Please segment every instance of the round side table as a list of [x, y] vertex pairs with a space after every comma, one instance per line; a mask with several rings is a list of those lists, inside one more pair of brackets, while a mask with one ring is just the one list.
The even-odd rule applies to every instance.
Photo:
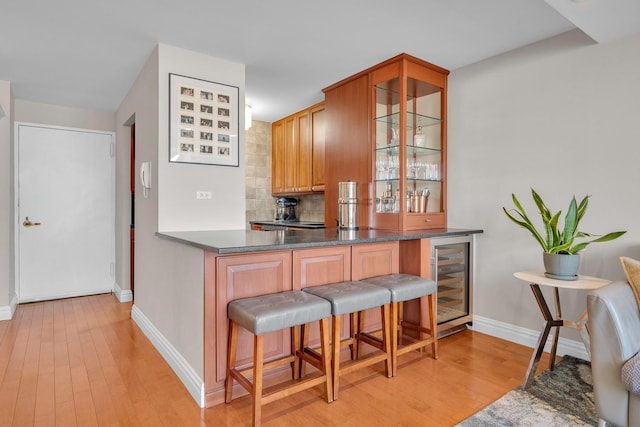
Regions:
[[[573, 327], [579, 331], [588, 353], [589, 353], [589, 336], [586, 328], [587, 314], [586, 309], [577, 321], [562, 320], [561, 308], [558, 289], [592, 290], [597, 289], [610, 283], [609, 280], [587, 276], [579, 276], [576, 280], [570, 281], [547, 278], [543, 272], [529, 272], [525, 271], [513, 273], [516, 278], [529, 283], [532, 291], [544, 318], [545, 323], [538, 340], [537, 345], [533, 352], [522, 386], [523, 390], [529, 386], [533, 379], [551, 328], [555, 327], [550, 356], [550, 370], [554, 370], [559, 330], [561, 326]], [[555, 319], [552, 314], [540, 289], [540, 285], [553, 287], [556, 313]]]

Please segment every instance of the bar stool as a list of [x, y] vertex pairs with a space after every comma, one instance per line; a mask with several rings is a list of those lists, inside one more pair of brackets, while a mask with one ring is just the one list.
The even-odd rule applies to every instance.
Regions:
[[[436, 306], [437, 284], [433, 280], [407, 274], [391, 274], [361, 280], [364, 282], [383, 287], [389, 290], [391, 294], [391, 332], [392, 376], [396, 376], [398, 365], [398, 356], [405, 353], [431, 345], [433, 358], [437, 360], [437, 310]], [[424, 297], [427, 296], [429, 317], [430, 321], [428, 327], [404, 320], [403, 302]], [[402, 344], [407, 337], [403, 334], [403, 327], [418, 331], [418, 338], [409, 337], [413, 342], [398, 347], [398, 343]], [[428, 338], [422, 338], [423, 333], [428, 334]]]
[[[301, 291], [288, 291], [260, 296], [235, 300], [228, 304], [227, 313], [229, 320], [229, 329], [225, 394], [225, 403], [232, 402], [232, 391], [234, 379], [251, 394], [253, 406], [253, 426], [259, 426], [261, 422], [261, 406], [266, 404], [320, 384], [324, 384], [327, 402], [331, 402], [333, 398], [331, 376], [328, 320], [331, 315], [331, 306], [326, 300]], [[300, 326], [315, 321], [319, 322], [321, 343], [320, 364], [313, 364], [320, 367], [320, 375], [313, 376], [300, 380], [299, 375], [299, 361], [308, 358], [300, 348]], [[264, 364], [264, 333], [287, 329], [291, 329], [291, 355]], [[254, 335], [254, 355], [253, 366], [242, 371], [236, 369], [236, 359], [238, 344], [238, 329], [239, 325]], [[299, 380], [281, 387], [276, 391], [264, 394], [263, 385], [264, 370], [286, 365], [292, 363], [292, 376], [294, 380]], [[253, 371], [253, 382], [244, 376]]]
[[[380, 362], [385, 360], [385, 375], [390, 378], [392, 370], [389, 329], [390, 313], [390, 293], [387, 289], [367, 283], [358, 281], [349, 281], [304, 288], [304, 292], [323, 298], [331, 303], [332, 325], [332, 360], [333, 400], [337, 400], [338, 396], [340, 375]], [[370, 335], [362, 330], [362, 323], [358, 321], [358, 313], [367, 309], [381, 307], [382, 327], [382, 339]], [[380, 350], [360, 360], [355, 349], [360, 341], [364, 342]], [[341, 336], [341, 319], [344, 314], [351, 314], [351, 325], [350, 336], [342, 341]], [[340, 360], [340, 349], [347, 345], [351, 346], [351, 362], [342, 366]], [[303, 336], [306, 336], [306, 327], [303, 327]]]

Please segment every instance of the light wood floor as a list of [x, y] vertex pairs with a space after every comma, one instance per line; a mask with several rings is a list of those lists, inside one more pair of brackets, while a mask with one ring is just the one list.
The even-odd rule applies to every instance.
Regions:
[[[200, 409], [174, 373], [130, 318], [131, 303], [120, 304], [111, 294], [20, 305], [11, 321], [0, 321], [0, 426], [56, 425], [61, 426], [241, 426], [251, 424], [250, 399], [245, 396], [207, 410]], [[475, 332], [465, 331], [440, 340], [440, 359], [432, 360], [426, 352], [403, 355], [398, 376], [392, 379], [384, 378], [381, 367], [374, 367], [349, 374], [342, 378], [339, 400], [329, 404], [322, 400], [320, 387], [265, 406], [263, 410], [263, 426], [452, 426], [521, 384], [532, 349]], [[547, 366], [549, 356], [545, 354], [540, 366]]]

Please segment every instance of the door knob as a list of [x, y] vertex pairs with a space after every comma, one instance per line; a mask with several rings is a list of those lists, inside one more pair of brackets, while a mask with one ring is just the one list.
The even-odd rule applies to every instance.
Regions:
[[27, 218], [26, 216], [25, 221], [23, 221], [23, 226], [26, 227], [38, 226], [42, 223], [38, 222], [32, 222], [31, 219], [30, 221], [28, 216]]

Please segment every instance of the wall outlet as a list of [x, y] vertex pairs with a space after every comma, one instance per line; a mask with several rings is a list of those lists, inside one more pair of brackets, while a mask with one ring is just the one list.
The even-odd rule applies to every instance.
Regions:
[[212, 199], [212, 193], [208, 191], [197, 191], [196, 194], [196, 199], [203, 200], [208, 200]]

